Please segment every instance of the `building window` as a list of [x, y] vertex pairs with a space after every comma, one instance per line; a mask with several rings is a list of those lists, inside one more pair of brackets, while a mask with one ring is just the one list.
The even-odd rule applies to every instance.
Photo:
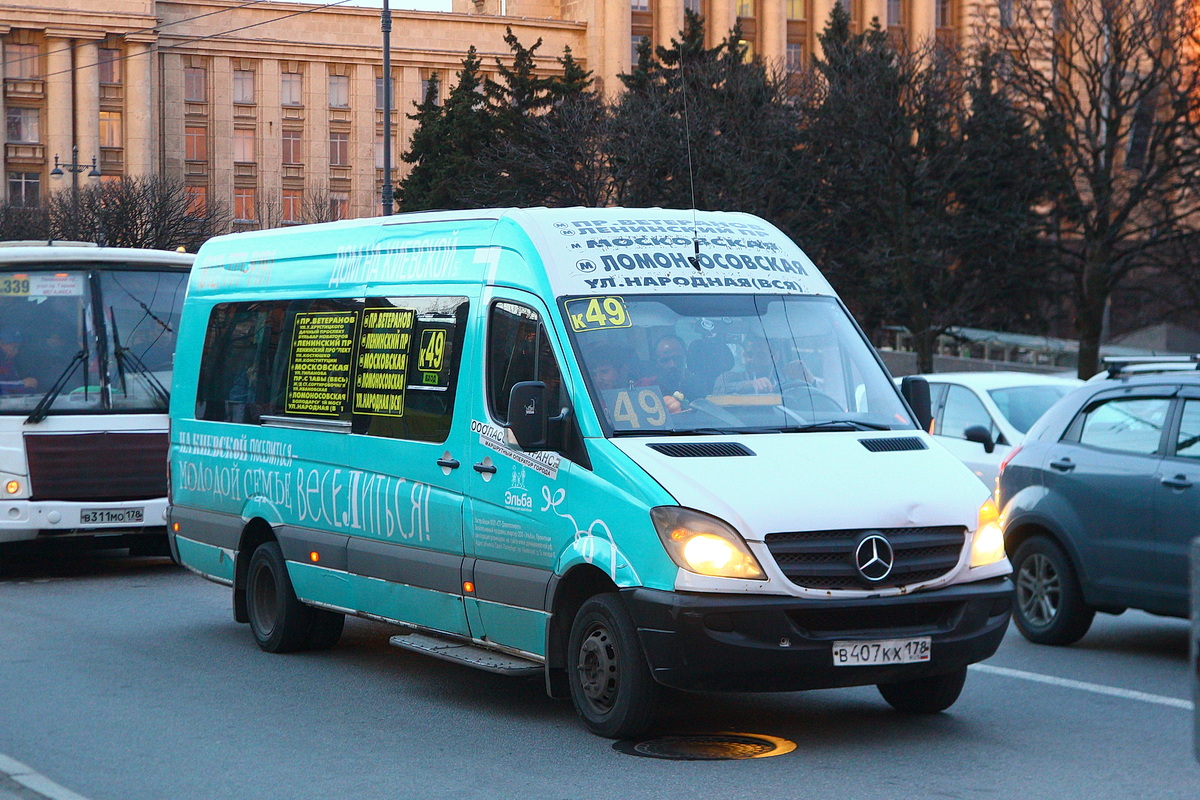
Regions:
[[348, 147], [349, 133], [330, 132], [329, 140], [330, 166], [349, 166], [349, 151]]
[[[376, 79], [376, 106], [377, 110], [383, 110], [384, 101], [384, 81], [381, 76]], [[392, 89], [391, 102], [391, 109], [395, 110], [398, 104], [395, 89], [395, 82], [393, 78], [391, 89]]]
[[802, 21], [806, 19], [806, 4], [807, 0], [787, 0], [786, 5], [786, 13], [787, 19]]
[[233, 160], [236, 162], [247, 163], [251, 163], [255, 161], [255, 130], [247, 128], [238, 128], [234, 129], [233, 144]]
[[98, 66], [100, 84], [118, 84], [122, 83], [121, 62], [121, 50], [112, 48], [100, 48]]
[[935, 7], [935, 26], [941, 28], [948, 28], [953, 26], [952, 5], [951, 0], [937, 0]]
[[255, 104], [255, 73], [250, 70], [235, 70], [233, 73], [233, 102], [239, 104]]
[[114, 111], [99, 111], [99, 135], [101, 147], [118, 148], [123, 146], [122, 112]]
[[[435, 71], [428, 71], [423, 73], [420, 86], [420, 90], [421, 102], [423, 102], [428, 94], [431, 80], [433, 80], [436, 73]], [[438, 88], [438, 93], [434, 100], [434, 105], [441, 105], [441, 91], [442, 83], [439, 77], [437, 80]]]
[[631, 35], [631, 65], [637, 65], [639, 58], [639, 48], [644, 40], [649, 38], [639, 35]]
[[282, 192], [282, 213], [281, 218], [284, 223], [298, 223], [302, 221], [302, 190], [284, 189]]
[[903, 17], [902, 4], [901, 0], [887, 0], [887, 4], [886, 8], [887, 14], [887, 24], [891, 27], [899, 27], [904, 24]]
[[281, 77], [281, 104], [285, 106], [299, 106], [303, 105], [303, 76], [299, 73], [283, 73]]
[[329, 106], [336, 108], [349, 108], [349, 76], [329, 76]]
[[206, 213], [207, 201], [207, 186], [185, 186], [185, 192], [188, 202], [185, 213], [187, 216], [200, 217]]
[[186, 126], [185, 131], [185, 158], [189, 161], [208, 161], [207, 140], [207, 129], [203, 126]]
[[256, 220], [256, 190], [252, 187], [234, 187], [234, 215], [235, 221], [244, 222], [252, 222]]
[[649, 11], [650, 9], [649, 0], [631, 0], [631, 9], [634, 11]]
[[184, 71], [184, 86], [185, 100], [192, 102], [206, 102], [207, 72], [205, 68], [187, 67]]
[[5, 77], [14, 80], [32, 80], [40, 77], [39, 61], [40, 57], [38, 45], [34, 44], [13, 44], [5, 43], [3, 47], [4, 53]]
[[788, 42], [786, 46], [786, 70], [790, 73], [800, 72], [803, 67], [803, 44], [799, 42]]
[[302, 132], [299, 130], [293, 130], [285, 129], [282, 133], [282, 164], [299, 164], [303, 163], [302, 154]]
[[1004, 28], [1011, 28], [1014, 24], [1014, 5], [1013, 0], [999, 0], [998, 7], [1000, 25]]
[[40, 109], [30, 108], [9, 107], [7, 111], [7, 141], [15, 143], [35, 143], [40, 142]]
[[742, 17], [751, 18], [755, 16], [753, 0], [738, 0], [737, 5], [737, 16]]
[[685, 0], [684, 5], [685, 9], [697, 15], [702, 15], [702, 0]]
[[11, 205], [25, 207], [35, 207], [40, 205], [40, 173], [8, 172], [8, 201]]
[[[375, 165], [376, 169], [384, 169], [384, 156], [383, 135], [376, 136], [375, 149]], [[393, 159], [393, 166], [395, 162], [395, 159]]]
[[348, 193], [340, 192], [334, 192], [330, 194], [330, 205], [334, 221], [335, 220], [349, 219], [349, 197]]

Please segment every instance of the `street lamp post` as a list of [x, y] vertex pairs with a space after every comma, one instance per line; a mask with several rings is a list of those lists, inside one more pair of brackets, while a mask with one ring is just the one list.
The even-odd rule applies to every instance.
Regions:
[[[72, 161], [67, 164], [60, 163], [59, 155], [55, 153], [54, 168], [49, 172], [52, 178], [61, 179], [65, 171], [72, 174], [72, 208], [75, 224], [78, 224], [79, 212], [79, 174], [90, 166], [85, 163], [79, 163], [78, 156], [78, 146], [72, 145]], [[97, 178], [101, 176], [97, 163], [97, 157], [93, 156], [87, 178]]]
[[380, 15], [380, 27], [383, 31], [383, 196], [383, 213], [385, 217], [391, 216], [393, 191], [391, 184], [391, 11], [388, 5], [388, 0], [383, 0], [383, 11]]

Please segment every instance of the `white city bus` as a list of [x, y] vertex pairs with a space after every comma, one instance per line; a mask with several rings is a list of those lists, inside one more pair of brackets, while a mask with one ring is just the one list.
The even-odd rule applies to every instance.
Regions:
[[76, 243], [0, 242], [0, 543], [62, 536], [123, 537], [119, 543], [139, 552], [165, 552], [167, 413], [177, 323], [193, 256], [177, 252], [99, 247]]

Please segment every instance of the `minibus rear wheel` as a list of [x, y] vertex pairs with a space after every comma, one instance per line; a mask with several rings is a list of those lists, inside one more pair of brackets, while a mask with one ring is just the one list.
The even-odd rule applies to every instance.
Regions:
[[879, 684], [877, 688], [885, 700], [896, 710], [908, 714], [934, 714], [945, 710], [952, 706], [961, 693], [967, 674], [967, 666], [950, 673], [923, 677], [895, 683]]
[[644, 732], [650, 727], [656, 710], [658, 690], [641, 649], [632, 621], [617, 594], [606, 593], [591, 597], [582, 604], [573, 622], [568, 646], [567, 671], [571, 696], [577, 712], [588, 729], [599, 736], [616, 739], [632, 737]]
[[313, 624], [313, 609], [298, 601], [289, 578], [281, 549], [276, 541], [268, 541], [259, 545], [251, 556], [247, 577], [247, 609], [251, 630], [260, 648], [268, 652], [277, 653], [293, 652], [306, 648]]

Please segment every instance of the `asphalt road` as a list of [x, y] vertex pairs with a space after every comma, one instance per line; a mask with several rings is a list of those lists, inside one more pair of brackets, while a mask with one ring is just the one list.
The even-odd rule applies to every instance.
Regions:
[[546, 699], [539, 682], [497, 677], [390, 647], [390, 626], [350, 619], [342, 643], [329, 652], [279, 656], [258, 651], [246, 627], [232, 622], [228, 591], [158, 559], [133, 559], [107, 554], [30, 555], [0, 549], [0, 759], [6, 756], [90, 800], [219, 800], [225, 798], [509, 798], [845, 798], [1200, 798], [1200, 766], [1193, 760], [1191, 692], [1187, 671], [1187, 622], [1131, 612], [1119, 617], [1100, 615], [1090, 635], [1071, 649], [1031, 646], [1013, 629], [995, 657], [972, 671], [961, 699], [948, 713], [913, 719], [893, 713], [872, 687], [772, 695], [679, 695], [668, 701], [662, 728], [671, 733], [741, 732], [782, 737], [798, 744], [794, 751], [777, 757], [736, 761], [673, 761], [630, 756], [582, 730], [568, 702]]

